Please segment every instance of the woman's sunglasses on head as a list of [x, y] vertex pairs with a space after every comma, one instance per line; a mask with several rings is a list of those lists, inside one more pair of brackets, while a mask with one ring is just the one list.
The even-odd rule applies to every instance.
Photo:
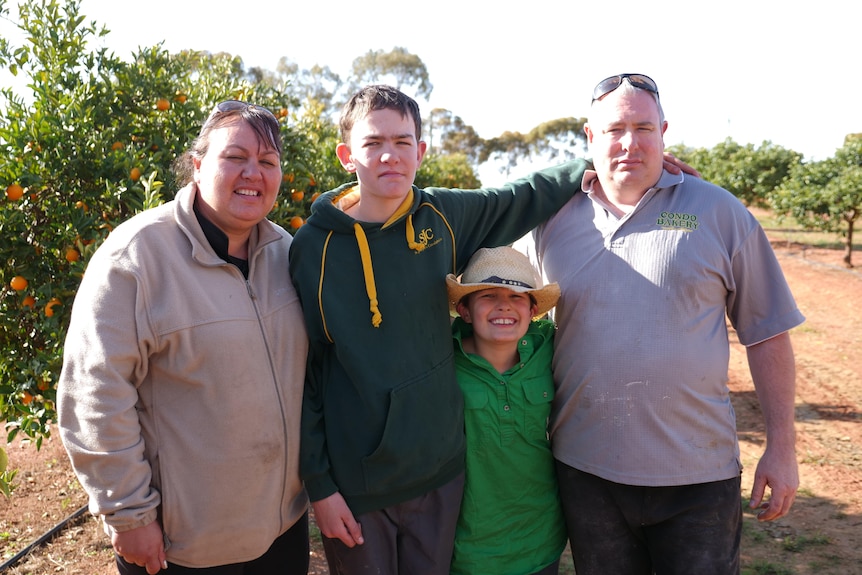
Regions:
[[243, 112], [247, 110], [251, 113], [269, 118], [278, 122], [277, 118], [271, 111], [264, 107], [237, 100], [228, 100], [218, 103], [213, 111], [212, 111], [204, 125], [208, 124], [217, 116], [222, 113], [227, 113], [237, 111]]

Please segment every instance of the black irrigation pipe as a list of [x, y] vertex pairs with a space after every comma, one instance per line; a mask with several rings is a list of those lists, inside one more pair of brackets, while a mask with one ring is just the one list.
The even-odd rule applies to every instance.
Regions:
[[68, 525], [85, 513], [89, 506], [85, 504], [71, 515], [67, 517], [15, 555], [0, 566], [0, 573], [11, 567], [28, 554], [35, 548], [40, 546], [51, 539]]

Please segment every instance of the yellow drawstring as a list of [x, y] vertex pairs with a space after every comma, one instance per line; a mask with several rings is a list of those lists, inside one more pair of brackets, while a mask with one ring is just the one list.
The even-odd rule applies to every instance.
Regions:
[[360, 224], [356, 221], [353, 226], [359, 249], [362, 263], [366, 289], [372, 314], [372, 324], [376, 329], [382, 322], [382, 316], [379, 310], [378, 305], [377, 294], [372, 265], [370, 251], [365, 233]]
[[418, 253], [422, 252], [427, 246], [427, 242], [421, 243], [414, 241], [415, 236], [413, 224], [412, 219], [412, 214], [407, 216], [406, 223], [406, 235], [408, 246], [411, 250], [412, 249]]
[[[372, 325], [377, 328], [382, 322], [382, 316], [379, 310], [373, 269], [368, 241], [363, 229], [357, 221], [353, 225], [362, 263], [366, 289], [369, 298], [370, 308], [372, 315]], [[408, 247], [418, 253], [422, 252], [427, 246], [427, 241], [415, 242], [415, 234], [410, 210], [413, 204], [413, 190], [411, 189], [404, 199], [399, 207], [382, 226], [382, 230], [398, 221], [402, 216], [406, 215], [406, 235]]]
[[383, 225], [381, 229], [384, 229], [398, 221], [401, 217], [406, 216], [406, 236], [408, 247], [418, 253], [422, 252], [427, 246], [427, 242], [419, 242], [415, 241], [415, 234], [412, 219], [412, 214], [409, 213], [413, 203], [413, 190], [411, 189], [404, 199], [399, 207], [389, 218]]

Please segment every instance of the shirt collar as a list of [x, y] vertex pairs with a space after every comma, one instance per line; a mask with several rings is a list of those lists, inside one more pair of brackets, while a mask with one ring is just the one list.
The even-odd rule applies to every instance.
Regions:
[[205, 217], [198, 207], [196, 201], [193, 206], [194, 212], [198, 222], [207, 240], [214, 251], [219, 258], [238, 267], [245, 277], [248, 277], [248, 260], [234, 257], [228, 253], [229, 241], [227, 235], [215, 224]]

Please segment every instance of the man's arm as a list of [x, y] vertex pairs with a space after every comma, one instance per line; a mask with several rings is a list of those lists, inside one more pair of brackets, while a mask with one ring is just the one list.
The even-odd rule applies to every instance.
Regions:
[[[787, 514], [794, 501], [799, 482], [795, 446], [795, 362], [789, 332], [784, 333], [747, 348], [749, 367], [766, 424], [767, 447], [757, 466], [750, 501], [750, 508], [761, 508], [757, 518], [762, 521], [777, 519]], [[768, 501], [763, 501], [767, 485], [771, 488], [771, 495]]]

